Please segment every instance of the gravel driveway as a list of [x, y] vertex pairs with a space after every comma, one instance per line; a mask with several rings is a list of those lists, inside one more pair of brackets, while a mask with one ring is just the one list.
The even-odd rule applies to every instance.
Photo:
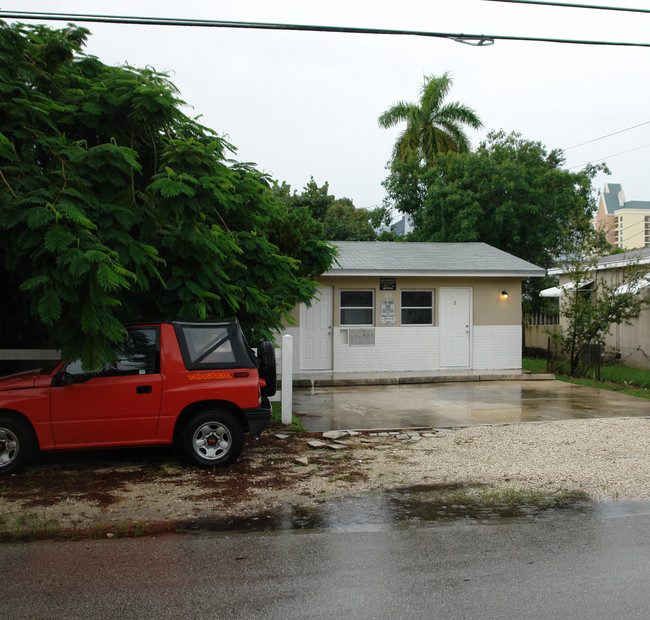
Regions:
[[[68, 528], [103, 536], [156, 524], [157, 531], [177, 528], [188, 522], [236, 519], [297, 506], [309, 508], [331, 498], [391, 490], [415, 485], [448, 486], [502, 490], [535, 490], [547, 495], [568, 492], [581, 493], [593, 500], [630, 498], [650, 500], [650, 417], [634, 417], [478, 426], [414, 433], [367, 432], [328, 439], [319, 434], [278, 435], [265, 432], [259, 440], [248, 443], [237, 464], [225, 470], [200, 470], [183, 466], [168, 450], [94, 452], [81, 455], [54, 455], [26, 472], [3, 479], [0, 489], [0, 531], [5, 531], [58, 532]], [[316, 439], [325, 445], [311, 447]]]

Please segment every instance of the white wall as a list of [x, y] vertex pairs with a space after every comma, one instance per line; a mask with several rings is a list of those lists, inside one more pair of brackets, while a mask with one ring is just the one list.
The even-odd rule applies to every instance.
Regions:
[[522, 357], [522, 329], [520, 325], [499, 325], [495, 326], [475, 326], [473, 333], [473, 369], [479, 370], [500, 369], [521, 369]]
[[334, 331], [334, 372], [353, 372], [412, 371], [435, 370], [439, 368], [439, 328], [434, 326], [411, 326], [407, 327], [375, 327], [375, 345], [347, 345], [347, 328], [336, 327]]
[[[440, 328], [436, 326], [410, 326], [406, 327], [375, 327], [375, 345], [349, 345], [347, 328], [335, 327], [333, 337], [333, 371], [338, 373], [353, 372], [376, 372], [435, 371], [440, 370]], [[521, 358], [522, 334], [520, 325], [474, 326], [472, 330], [473, 339], [471, 344], [472, 356], [471, 368], [477, 370], [521, 369]], [[284, 332], [293, 335], [294, 373], [300, 372], [300, 328], [290, 327]]]

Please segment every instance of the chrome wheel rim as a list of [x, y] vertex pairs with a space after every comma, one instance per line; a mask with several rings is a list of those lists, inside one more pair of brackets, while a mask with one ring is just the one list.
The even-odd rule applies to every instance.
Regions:
[[19, 444], [18, 437], [9, 429], [0, 426], [0, 467], [6, 466], [14, 462], [18, 456], [19, 450]]
[[221, 423], [215, 422], [208, 422], [198, 427], [194, 434], [192, 443], [195, 453], [205, 460], [210, 461], [217, 461], [223, 458], [227, 454], [231, 447], [232, 443], [232, 437], [229, 429]]

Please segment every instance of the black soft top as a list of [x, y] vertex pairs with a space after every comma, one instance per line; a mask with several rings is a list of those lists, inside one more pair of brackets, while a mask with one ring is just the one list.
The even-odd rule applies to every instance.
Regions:
[[169, 321], [174, 327], [182, 354], [185, 366], [189, 370], [239, 368], [258, 368], [258, 361], [246, 341], [237, 319], [216, 320], [183, 320], [179, 319]]

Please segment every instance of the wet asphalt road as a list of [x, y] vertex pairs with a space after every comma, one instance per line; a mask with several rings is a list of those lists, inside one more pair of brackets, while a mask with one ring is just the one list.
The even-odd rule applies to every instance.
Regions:
[[93, 618], [329, 618], [647, 618], [650, 607], [650, 504], [618, 504], [604, 512], [556, 515], [539, 519], [507, 519], [486, 523], [415, 524], [399, 527], [354, 526], [247, 534], [205, 534], [122, 540], [9, 544], [1, 545], [0, 615], [16, 619]]
[[334, 387], [294, 390], [293, 399], [294, 414], [298, 415], [306, 431], [320, 431], [344, 429], [360, 429], [434, 427], [531, 422], [623, 416], [650, 416], [650, 401], [605, 390], [554, 381], [491, 381], [407, 385]]

